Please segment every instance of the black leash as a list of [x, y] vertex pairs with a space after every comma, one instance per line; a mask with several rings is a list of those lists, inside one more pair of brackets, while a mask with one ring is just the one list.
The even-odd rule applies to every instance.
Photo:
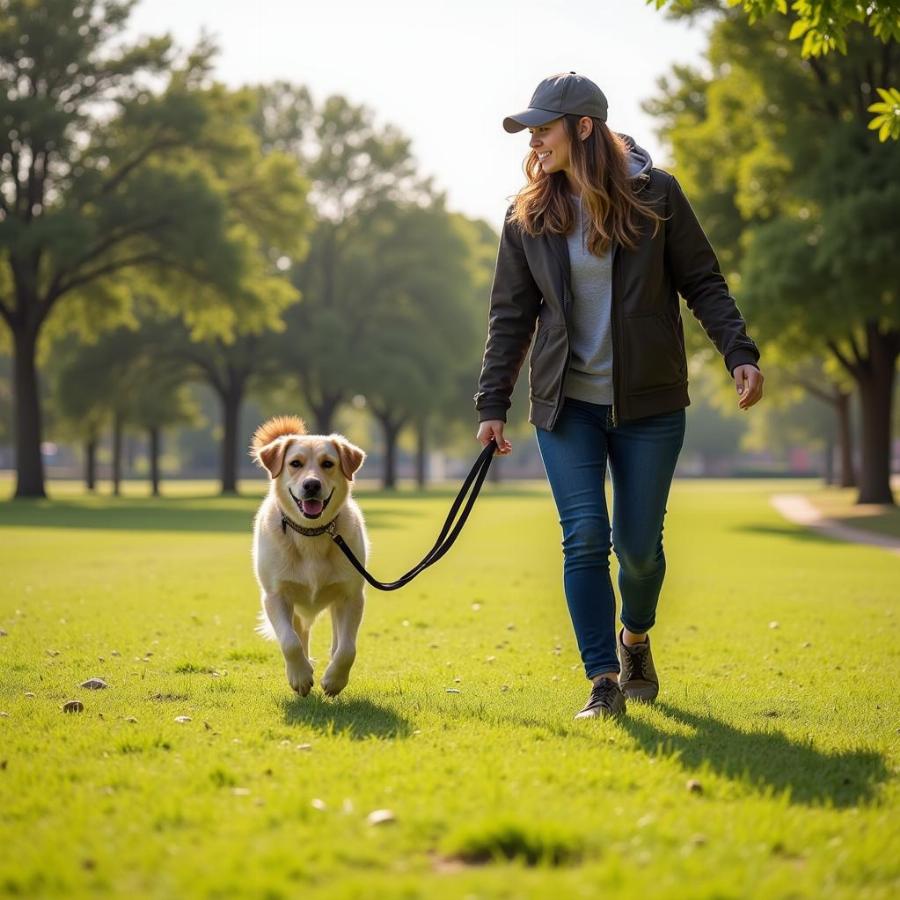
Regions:
[[[335, 533], [334, 522], [319, 529], [315, 529], [315, 533], [328, 533], [351, 563], [370, 585], [380, 590], [391, 591], [404, 586], [420, 573], [436, 562], [450, 549], [463, 527], [478, 495], [498, 446], [492, 438], [478, 458], [467, 476], [453, 504], [442, 529], [434, 545], [421, 562], [394, 582], [383, 583], [373, 578], [356, 557], [340, 535]], [[459, 520], [451, 531], [450, 527], [470, 486], [473, 490], [466, 502]], [[289, 519], [285, 522], [283, 517], [282, 527], [289, 526], [296, 530], [300, 531]], [[303, 529], [303, 533], [309, 533], [314, 529]]]

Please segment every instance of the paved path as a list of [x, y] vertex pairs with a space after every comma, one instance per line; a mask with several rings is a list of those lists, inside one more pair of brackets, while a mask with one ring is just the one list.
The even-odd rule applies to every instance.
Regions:
[[785, 518], [797, 524], [803, 525], [837, 539], [882, 547], [895, 554], [900, 556], [900, 539], [849, 527], [827, 518], [802, 494], [779, 494], [771, 497], [770, 502]]

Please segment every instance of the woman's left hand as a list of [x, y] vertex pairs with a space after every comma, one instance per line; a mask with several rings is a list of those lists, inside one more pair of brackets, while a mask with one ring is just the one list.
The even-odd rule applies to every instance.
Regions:
[[750, 364], [736, 366], [733, 372], [736, 388], [739, 398], [738, 407], [744, 411], [759, 401], [762, 397], [762, 392], [764, 377], [760, 370], [755, 366]]

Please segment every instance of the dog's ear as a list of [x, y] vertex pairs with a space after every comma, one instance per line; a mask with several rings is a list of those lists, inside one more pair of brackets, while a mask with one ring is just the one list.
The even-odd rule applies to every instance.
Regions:
[[360, 468], [366, 457], [365, 452], [351, 443], [343, 436], [335, 434], [331, 437], [338, 451], [342, 471], [348, 481], [353, 481], [354, 473]]
[[256, 457], [259, 462], [269, 473], [272, 479], [276, 479], [283, 469], [285, 455], [291, 441], [283, 438], [277, 438], [256, 451]]

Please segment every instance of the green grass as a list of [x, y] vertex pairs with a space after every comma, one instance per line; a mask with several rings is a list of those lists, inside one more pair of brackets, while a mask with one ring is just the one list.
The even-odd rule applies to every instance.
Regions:
[[[92, 497], [53, 484], [53, 501], [0, 503], [0, 712], [0, 894], [23, 897], [95, 896], [324, 898], [379, 897], [894, 897], [900, 889], [897, 816], [897, 605], [900, 559], [877, 548], [843, 544], [794, 527], [769, 506], [768, 495], [805, 487], [782, 481], [676, 481], [664, 530], [669, 569], [652, 638], [663, 691], [653, 708], [632, 704], [621, 722], [572, 720], [588, 694], [562, 594], [559, 525], [547, 485], [486, 486], [462, 535], [448, 556], [400, 592], [370, 590], [351, 684], [336, 701], [297, 698], [288, 690], [278, 647], [253, 635], [258, 599], [250, 563], [250, 523], [259, 498], [204, 498], [186, 487], [168, 499]], [[370, 568], [382, 581], [400, 576], [432, 545], [455, 491], [357, 492], [375, 546]], [[314, 628], [312, 651], [322, 672], [331, 636], [327, 618]], [[391, 809], [395, 821], [370, 826], [366, 816], [377, 809]], [[79, 683], [95, 675], [110, 683], [106, 691], [81, 690]], [[61, 704], [77, 697], [85, 712], [64, 715]]]

